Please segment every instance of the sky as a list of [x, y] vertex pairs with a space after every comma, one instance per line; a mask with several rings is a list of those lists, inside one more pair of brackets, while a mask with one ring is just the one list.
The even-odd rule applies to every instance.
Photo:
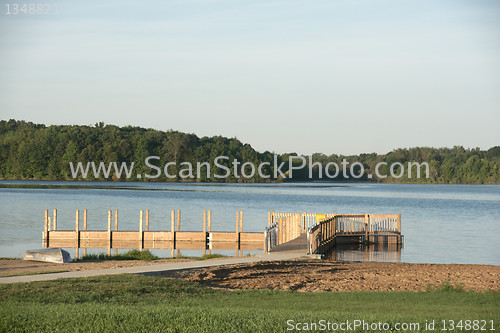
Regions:
[[206, 136], [222, 135], [236, 138], [260, 151], [333, 154], [386, 153], [394, 149], [420, 146], [443, 147], [461, 146], [486, 149], [500, 144], [500, 1], [420, 0], [301, 0], [208, 0], [122, 1], [46, 1], [50, 15], [5, 14], [15, 9], [2, 0], [0, 20], [0, 119], [19, 119], [37, 123], [93, 125], [98, 122], [123, 126], [130, 125], [165, 130], [171, 129]]

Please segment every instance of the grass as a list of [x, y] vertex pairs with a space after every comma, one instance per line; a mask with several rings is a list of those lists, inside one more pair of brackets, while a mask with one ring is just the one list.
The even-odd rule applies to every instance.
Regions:
[[465, 289], [463, 283], [455, 283], [453, 284], [448, 281], [443, 281], [439, 284], [440, 283], [432, 284], [428, 284], [426, 287], [426, 291], [431, 292], [465, 292]]
[[215, 290], [202, 287], [197, 283], [142, 275], [117, 275], [75, 279], [62, 279], [53, 281], [0, 285], [0, 331], [27, 332], [85, 332], [89, 331], [98, 332], [124, 331], [145, 332], [287, 332], [287, 320], [298, 322], [317, 322], [322, 319], [337, 323], [356, 319], [371, 322], [418, 322], [423, 326], [426, 320], [439, 322], [443, 320], [494, 320], [494, 329], [500, 330], [500, 296], [498, 292], [483, 293], [461, 292], [447, 288], [425, 292], [336, 292], [303, 293], [288, 291], [272, 291], [260, 290], [238, 291]]
[[196, 260], [206, 260], [210, 259], [226, 257], [225, 255], [217, 254], [207, 254], [200, 257], [195, 257]]
[[197, 257], [176, 257], [176, 259], [179, 258], [189, 259], [198, 260], [206, 260], [211, 259], [227, 257], [225, 255], [217, 254], [205, 254], [205, 255]]
[[12, 274], [0, 275], [0, 277], [8, 277], [17, 276], [36, 275], [44, 274], [59, 273], [67, 272], [70, 270], [52, 270], [50, 271], [40, 271], [24, 272]]
[[149, 251], [131, 250], [125, 253], [116, 255], [99, 254], [95, 254], [87, 255], [77, 261], [93, 261], [116, 260], [156, 260], [160, 259], [158, 256], [154, 255]]
[[[156, 260], [163, 259], [147, 251], [131, 250], [125, 253], [117, 255], [95, 254], [85, 256], [77, 261], [94, 261], [117, 260]], [[189, 257], [181, 256], [167, 259], [183, 259], [204, 260], [225, 257], [224, 255], [218, 254], [208, 254], [198, 257]]]

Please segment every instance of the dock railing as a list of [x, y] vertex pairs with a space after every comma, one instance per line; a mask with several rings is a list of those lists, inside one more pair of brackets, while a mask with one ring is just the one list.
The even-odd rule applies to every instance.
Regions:
[[266, 227], [264, 233], [264, 237], [265, 241], [264, 250], [267, 254], [272, 249], [278, 245], [278, 224], [279, 223], [275, 222]]
[[265, 230], [265, 252], [271, 251], [274, 247], [290, 241], [298, 237], [305, 232], [312, 226], [317, 224], [321, 220], [328, 217], [334, 216], [334, 214], [328, 214], [298, 213], [290, 213], [268, 212], [268, 226]]
[[334, 214], [321, 220], [317, 224], [310, 226], [307, 230], [308, 249], [310, 254], [319, 253], [324, 253], [326, 250], [334, 245], [338, 237], [358, 237], [360, 242], [365, 243], [370, 243], [375, 242], [381, 237], [386, 237], [388, 242], [395, 242], [399, 245], [402, 241], [401, 230], [401, 214]]
[[266, 227], [265, 232], [265, 251], [268, 252], [273, 248], [278, 245], [288, 242], [298, 237], [302, 234], [303, 230], [303, 220], [301, 214], [295, 214], [277, 214], [272, 217], [274, 221]]

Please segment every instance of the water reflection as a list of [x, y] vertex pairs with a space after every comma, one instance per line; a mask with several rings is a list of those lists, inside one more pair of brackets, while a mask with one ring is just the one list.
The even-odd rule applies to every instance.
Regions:
[[401, 262], [401, 252], [402, 246], [398, 244], [377, 243], [368, 245], [362, 244], [337, 244], [337, 246], [331, 249], [332, 250], [325, 255], [325, 260], [334, 261], [349, 261], [366, 262], [370, 261], [379, 262]]

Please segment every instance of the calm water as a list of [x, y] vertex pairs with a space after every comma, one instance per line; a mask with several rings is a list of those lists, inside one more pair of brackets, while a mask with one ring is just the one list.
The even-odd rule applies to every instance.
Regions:
[[263, 231], [267, 223], [267, 211], [279, 212], [344, 213], [402, 214], [402, 226], [405, 242], [400, 261], [423, 263], [464, 263], [500, 265], [500, 186], [364, 184], [259, 184], [251, 185], [229, 184], [175, 184], [75, 182], [42, 182], [0, 181], [0, 257], [21, 257], [26, 249], [41, 248], [44, 209], [58, 208], [58, 229], [73, 229], [75, 209], [88, 209], [88, 230], [107, 229], [107, 209], [119, 209], [120, 230], [138, 230], [140, 209], [150, 209], [150, 230], [170, 230], [170, 212], [173, 208], [182, 210], [181, 230], [202, 230], [202, 210], [212, 209], [212, 230], [231, 231], [235, 229], [235, 210], [244, 210], [244, 231]]

